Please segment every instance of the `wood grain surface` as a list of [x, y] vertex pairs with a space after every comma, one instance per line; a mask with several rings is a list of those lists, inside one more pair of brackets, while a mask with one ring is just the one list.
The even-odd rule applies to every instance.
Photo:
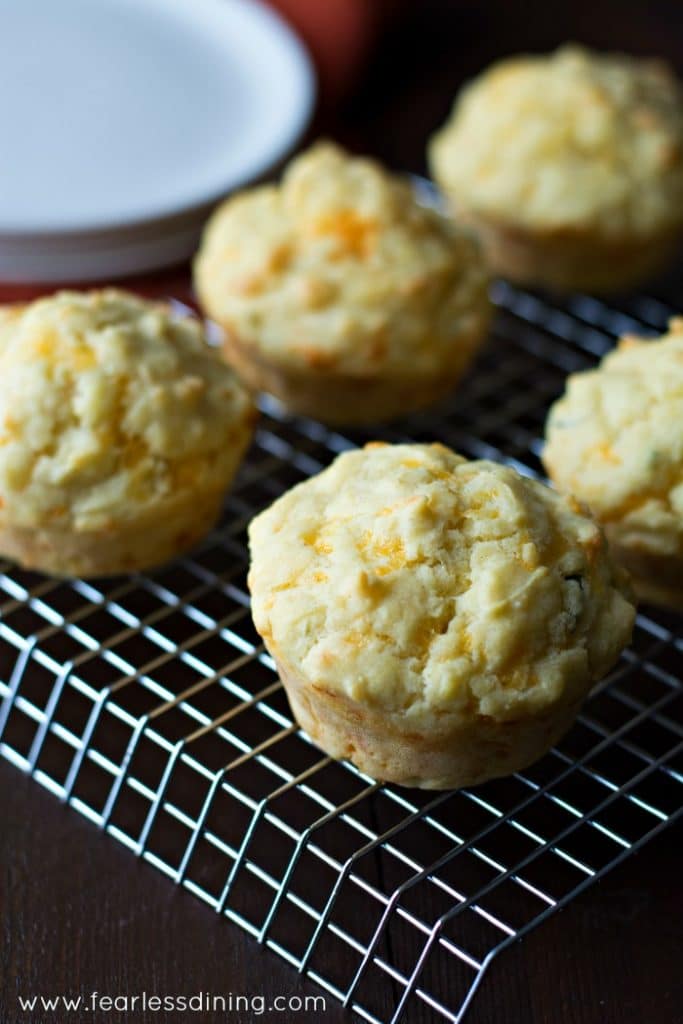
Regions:
[[[259, 1020], [338, 1022], [351, 1018], [329, 997], [326, 1012], [201, 1014], [173, 1013], [21, 1013], [17, 996], [100, 994], [262, 994], [267, 1005], [275, 995], [319, 995], [321, 990], [299, 978], [293, 969], [93, 826], [9, 765], [0, 761], [0, 1024], [66, 1024], [70, 1021], [162, 1022], [228, 1020], [246, 1024]], [[669, 830], [493, 962], [467, 1024], [679, 1024], [683, 1019], [683, 901], [680, 884], [682, 827]], [[683, 71], [683, 6], [678, 3], [488, 3], [417, 0], [405, 4], [393, 27], [389, 26], [360, 86], [343, 109], [319, 119], [312, 131], [333, 135], [362, 151], [374, 152], [397, 167], [423, 172], [425, 138], [445, 117], [457, 86], [490, 59], [515, 50], [548, 48], [570, 38], [605, 47], [665, 55]], [[187, 267], [134, 284], [148, 294], [188, 296], [190, 288]], [[28, 298], [35, 289], [0, 288], [0, 301]], [[418, 1017], [410, 1012], [407, 1024], [418, 1024]], [[449, 977], [437, 979], [448, 992]], [[441, 1019], [424, 1013], [419, 1021]]]
[[[65, 1015], [23, 1014], [18, 1009], [18, 995], [139, 994], [247, 994], [264, 996], [320, 994], [320, 988], [302, 981], [293, 969], [185, 892], [7, 764], [0, 762], [0, 1024], [66, 1024], [70, 1020], [160, 1022], [227, 1020], [248, 1024], [257, 1019], [333, 1024], [351, 1019], [331, 998], [324, 1013], [211, 1015], [170, 1013]], [[680, 895], [680, 854], [683, 828], [672, 828], [517, 945], [502, 953], [484, 982], [468, 1021], [472, 1024], [674, 1024], [683, 1020], [682, 933], [683, 902]]]

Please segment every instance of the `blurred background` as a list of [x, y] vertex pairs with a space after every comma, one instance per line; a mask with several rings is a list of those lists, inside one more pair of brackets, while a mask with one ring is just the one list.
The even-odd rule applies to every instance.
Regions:
[[274, 0], [274, 5], [286, 15], [308, 41], [320, 70], [321, 96], [316, 128], [333, 134], [354, 149], [374, 153], [393, 166], [424, 173], [425, 139], [446, 117], [458, 88], [493, 60], [518, 52], [546, 52], [569, 40], [600, 49], [621, 50], [637, 55], [662, 56], [683, 75], [683, 3], [597, 0], [385, 0]]
[[[317, 91], [309, 121], [313, 93], [307, 62], [294, 39], [282, 40], [276, 24], [261, 38], [282, 49], [285, 64], [275, 68], [255, 35], [243, 40], [239, 7], [263, 23], [261, 5], [225, 0], [225, 49], [216, 48], [206, 2], [164, 6], [164, 0], [148, 0], [135, 6], [120, 0], [100, 0], [101, 10], [83, 0], [37, 0], [25, 7], [14, 0], [0, 0], [0, 89], [5, 99], [5, 148], [0, 157], [0, 301], [24, 298], [66, 282], [77, 284], [126, 278], [141, 290], [190, 296], [187, 258], [196, 247], [202, 225], [213, 204], [234, 186], [275, 174], [295, 149], [322, 135], [336, 139], [352, 151], [374, 155], [394, 169], [425, 174], [426, 140], [445, 121], [460, 86], [495, 60], [519, 52], [549, 52], [567, 41], [668, 60], [683, 78], [683, 4], [676, 2], [505, 0], [260, 0], [284, 19], [306, 45], [316, 69]], [[61, 32], [68, 10], [72, 16], [68, 54], [53, 42], [46, 18]], [[109, 52], [108, 29], [122, 29], [130, 18], [119, 56]], [[180, 191], [159, 217], [152, 208], [167, 185]], [[211, 187], [195, 186], [215, 157], [225, 171], [213, 172]], [[130, 201], [149, 214], [143, 224], [121, 213]], [[73, 212], [85, 204], [85, 192], [95, 196], [94, 207], [104, 220], [92, 216], [93, 203], [75, 220]], [[128, 38], [141, 25], [147, 33], [132, 53]], [[177, 21], [173, 45], [161, 44], [173, 20]], [[60, 227], [46, 228], [47, 216], [65, 219]], [[102, 73], [99, 49], [110, 62]], [[190, 38], [202, 28], [203, 41]], [[82, 61], [84, 72], [70, 67]]]

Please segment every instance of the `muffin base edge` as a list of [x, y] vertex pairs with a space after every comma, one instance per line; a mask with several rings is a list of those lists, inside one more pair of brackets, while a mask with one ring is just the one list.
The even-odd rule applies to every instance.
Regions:
[[264, 391], [278, 399], [289, 413], [308, 417], [333, 426], [360, 426], [389, 421], [405, 414], [427, 407], [450, 394], [469, 367], [489, 327], [487, 321], [462, 340], [464, 351], [458, 364], [433, 374], [406, 374], [401, 377], [384, 376], [380, 373], [365, 376], [342, 373], [288, 369], [264, 358], [255, 347], [243, 341], [226, 325], [222, 325], [224, 358], [253, 391]]
[[129, 573], [155, 567], [181, 554], [196, 544], [211, 528], [219, 517], [224, 493], [222, 489], [207, 495], [194, 494], [171, 510], [161, 508], [153, 518], [133, 519], [129, 522], [106, 529], [83, 531], [52, 527], [19, 527], [0, 524], [0, 557], [6, 557], [25, 569], [56, 576], [91, 578]]
[[301, 727], [319, 747], [336, 759], [348, 759], [361, 771], [380, 781], [425, 789], [455, 789], [474, 785], [521, 770], [544, 755], [571, 726], [581, 705], [576, 699], [557, 704], [536, 715], [500, 722], [482, 716], [464, 721], [453, 720], [451, 727], [443, 727], [432, 735], [400, 728], [397, 715], [358, 704], [346, 696], [310, 684], [274, 654], [276, 665], [294, 715]]
[[655, 236], [630, 240], [605, 240], [587, 233], [563, 231], [531, 231], [522, 227], [496, 223], [491, 218], [458, 208], [458, 221], [468, 224], [479, 237], [493, 272], [517, 284], [559, 291], [582, 291], [602, 293], [617, 292], [640, 284], [652, 277], [672, 259], [681, 241], [681, 231], [661, 233]]

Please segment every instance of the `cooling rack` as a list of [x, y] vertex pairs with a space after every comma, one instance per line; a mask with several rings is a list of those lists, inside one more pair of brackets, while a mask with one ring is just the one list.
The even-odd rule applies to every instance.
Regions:
[[[373, 782], [350, 765], [332, 762], [294, 724], [273, 665], [251, 623], [246, 583], [245, 527], [251, 517], [285, 489], [322, 468], [339, 452], [368, 439], [366, 434], [335, 432], [308, 420], [287, 417], [267, 398], [255, 443], [226, 504], [222, 523], [192, 554], [153, 573], [103, 581], [53, 580], [0, 565], [0, 754], [83, 815], [291, 963], [368, 1022], [462, 1021], [493, 958], [664, 828], [680, 813], [683, 776], [680, 724], [683, 636], [679, 616], [642, 608], [631, 647], [592, 695], [574, 728], [550, 754], [524, 772], [473, 789], [430, 794]], [[657, 298], [631, 298], [617, 309], [582, 295], [561, 305], [499, 283], [494, 293], [499, 312], [492, 339], [457, 394], [442, 406], [371, 434], [386, 440], [441, 440], [469, 456], [503, 460], [526, 474], [539, 474], [540, 435], [548, 404], [560, 393], [566, 373], [591, 365], [624, 330], [650, 333], [662, 329], [671, 309]]]

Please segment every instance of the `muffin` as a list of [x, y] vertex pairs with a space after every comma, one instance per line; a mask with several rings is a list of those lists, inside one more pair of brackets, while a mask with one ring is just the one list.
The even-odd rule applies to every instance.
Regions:
[[290, 164], [280, 185], [259, 186], [227, 200], [209, 221], [195, 265], [195, 285], [203, 310], [225, 330], [224, 355], [251, 387], [273, 393], [288, 409], [335, 425], [385, 420], [428, 404], [449, 392], [468, 365], [486, 333], [490, 317], [488, 278], [476, 243], [440, 214], [417, 203], [409, 183], [391, 175], [371, 160], [353, 158], [331, 144], [318, 144]]
[[643, 599], [683, 607], [683, 318], [670, 320], [668, 333], [655, 341], [624, 336], [616, 349], [608, 354], [597, 369], [569, 376], [565, 394], [550, 410], [542, 462], [557, 487], [584, 502], [603, 526], [614, 555], [632, 574], [636, 590]]
[[663, 266], [680, 241], [683, 225], [683, 91], [670, 69], [660, 61], [637, 59], [620, 54], [600, 54], [567, 45], [550, 56], [517, 56], [494, 65], [462, 91], [445, 126], [433, 137], [428, 151], [432, 173], [460, 218], [477, 228], [494, 271], [514, 281], [564, 290], [606, 291], [629, 287]]
[[121, 291], [108, 290], [85, 293], [63, 292], [23, 306], [10, 307], [0, 314], [0, 553], [27, 568], [62, 575], [92, 576], [133, 571], [162, 562], [193, 544], [218, 518], [223, 492], [235, 472], [251, 437], [254, 411], [251, 399], [216, 351], [208, 347], [200, 322], [161, 304], [147, 302]]
[[340, 455], [331, 467], [285, 494], [253, 521], [250, 528], [251, 562], [249, 577], [254, 622], [276, 662], [293, 711], [303, 729], [331, 756], [348, 759], [373, 778], [425, 788], [448, 788], [474, 784], [523, 768], [544, 753], [568, 729], [593, 682], [608, 671], [629, 639], [634, 616], [622, 572], [611, 565], [602, 531], [571, 502], [510, 468], [486, 461], [469, 461], [438, 444], [372, 445]]

